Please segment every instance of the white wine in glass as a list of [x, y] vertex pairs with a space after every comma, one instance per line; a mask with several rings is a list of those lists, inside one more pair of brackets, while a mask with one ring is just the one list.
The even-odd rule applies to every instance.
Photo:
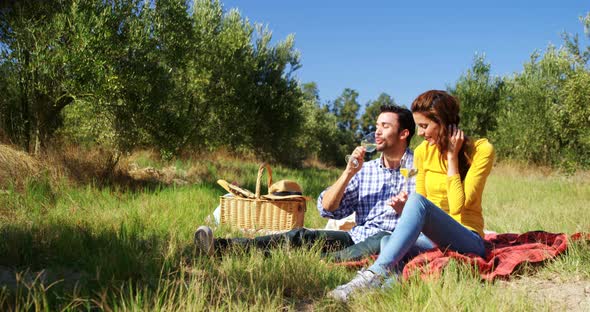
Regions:
[[400, 168], [400, 172], [403, 177], [404, 175], [404, 178], [409, 179], [416, 175], [418, 173], [418, 169], [414, 168]]
[[413, 163], [409, 164], [407, 160], [406, 154], [405, 153], [400, 161], [400, 173], [404, 178], [404, 180], [400, 189], [401, 191], [405, 187], [408, 182], [409, 181], [418, 173], [418, 169], [417, 168], [413, 168]]
[[360, 145], [365, 147], [367, 153], [371, 153], [375, 151], [377, 147], [377, 144], [373, 142], [363, 141], [360, 143], [362, 144]]
[[[367, 153], [371, 153], [375, 151], [377, 147], [377, 144], [375, 140], [375, 132], [370, 132], [363, 137], [361, 141], [361, 146], [365, 147], [365, 149]], [[359, 164], [358, 160], [350, 155], [346, 155], [345, 159], [346, 163], [352, 162], [354, 168], [357, 168]]]

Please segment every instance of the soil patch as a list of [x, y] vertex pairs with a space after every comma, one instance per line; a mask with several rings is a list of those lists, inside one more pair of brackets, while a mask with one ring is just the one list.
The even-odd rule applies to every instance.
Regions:
[[524, 277], [507, 281], [499, 281], [500, 285], [507, 288], [525, 292], [528, 298], [533, 302], [537, 302], [541, 303], [545, 306], [549, 307], [550, 311], [590, 311], [590, 281], [581, 279], [571, 278], [566, 279], [556, 275], [549, 278], [529, 277]]

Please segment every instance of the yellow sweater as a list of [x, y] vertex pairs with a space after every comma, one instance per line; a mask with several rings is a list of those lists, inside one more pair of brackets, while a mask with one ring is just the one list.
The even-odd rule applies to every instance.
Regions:
[[416, 191], [428, 199], [450, 215], [454, 219], [469, 229], [475, 231], [483, 237], [484, 222], [482, 214], [482, 195], [486, 180], [492, 168], [495, 155], [493, 146], [485, 139], [480, 139], [474, 142], [474, 147], [470, 157], [472, 162], [463, 182], [458, 174], [447, 177], [447, 161], [445, 156], [441, 162], [441, 155], [436, 146], [432, 145], [425, 141], [420, 144], [415, 150], [414, 157], [414, 164], [418, 171], [416, 179]]

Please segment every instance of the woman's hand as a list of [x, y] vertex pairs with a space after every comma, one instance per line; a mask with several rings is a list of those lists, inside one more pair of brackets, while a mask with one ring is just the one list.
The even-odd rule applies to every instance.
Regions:
[[454, 125], [449, 125], [448, 134], [448, 147], [447, 158], [450, 159], [456, 158], [463, 144], [464, 140], [464, 133], [458, 126], [453, 124]]
[[401, 215], [402, 212], [406, 202], [408, 198], [408, 194], [405, 191], [401, 191], [400, 193], [395, 196], [391, 198], [389, 205], [392, 206], [398, 215]]

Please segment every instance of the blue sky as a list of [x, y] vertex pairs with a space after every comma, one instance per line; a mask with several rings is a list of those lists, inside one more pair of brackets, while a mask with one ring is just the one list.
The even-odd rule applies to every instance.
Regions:
[[559, 47], [563, 42], [560, 36], [561, 32], [578, 33], [584, 40], [583, 27], [578, 18], [590, 11], [590, 1], [563, 0], [559, 1], [538, 0], [508, 1], [503, 0], [489, 1], [408, 1], [328, 1], [222, 0], [225, 10], [236, 8], [252, 22], [264, 24], [273, 32], [273, 41], [282, 40], [289, 34], [295, 34], [295, 48], [300, 51], [302, 67], [295, 73], [301, 82], [315, 81], [318, 85], [322, 102], [334, 100], [346, 88], [352, 88], [359, 92], [359, 104], [364, 105], [367, 101], [376, 99], [380, 93], [385, 92], [392, 96], [398, 104], [409, 105], [418, 94], [429, 89], [444, 89], [455, 82], [469, 68], [476, 53], [485, 54], [487, 62], [491, 64], [493, 74], [502, 76], [521, 71], [524, 64], [535, 50], [544, 51], [550, 43]]

